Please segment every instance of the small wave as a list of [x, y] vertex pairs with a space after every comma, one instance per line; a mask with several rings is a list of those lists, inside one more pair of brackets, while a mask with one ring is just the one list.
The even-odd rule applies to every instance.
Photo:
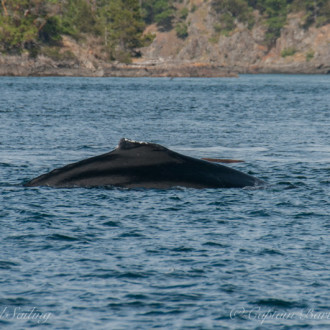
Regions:
[[178, 247], [171, 249], [171, 251], [176, 252], [191, 252], [195, 250], [192, 248], [181, 246], [179, 247]]
[[230, 246], [224, 244], [210, 241], [209, 241], [202, 244], [204, 246], [216, 247], [221, 248], [226, 248]]
[[283, 253], [277, 250], [273, 249], [265, 248], [266, 249], [262, 249], [259, 253], [259, 255], [284, 255]]
[[80, 239], [78, 238], [62, 234], [54, 234], [49, 236], [48, 235], [48, 239], [52, 240], [67, 241], [76, 241]]
[[11, 167], [14, 165], [7, 163], [2, 163], [1, 161], [0, 166], [1, 167]]
[[328, 213], [327, 215], [325, 214], [320, 214], [313, 212], [301, 212], [295, 215], [294, 216], [295, 219], [307, 218], [311, 218], [317, 216], [317, 217], [324, 216], [328, 216]]
[[146, 236], [136, 231], [128, 231], [130, 232], [126, 232], [122, 234], [119, 236], [120, 238], [133, 237], [144, 237]]
[[159, 316], [166, 315], [171, 314], [169, 315], [175, 314], [179, 314], [184, 313], [184, 311], [176, 308], [177, 309], [172, 309], [164, 311], [158, 310], [152, 310], [142, 314], [142, 315], [147, 316]]
[[198, 301], [203, 298], [204, 295], [201, 293], [175, 293], [171, 294], [166, 294], [162, 300], [174, 302], [180, 302], [185, 301], [183, 302], [194, 301]]
[[270, 217], [271, 214], [265, 210], [257, 210], [249, 212], [249, 215], [253, 217]]
[[134, 301], [122, 302], [111, 302], [106, 306], [114, 309], [129, 308], [135, 307], [133, 308], [146, 307], [151, 308], [160, 309], [164, 308], [164, 304], [156, 302], [151, 302], [147, 303], [139, 300], [132, 300]]
[[150, 297], [144, 294], [135, 293], [137, 294], [135, 294], [131, 293], [126, 295], [125, 294], [125, 298], [131, 299], [144, 300], [150, 299]]
[[0, 260], [0, 269], [7, 270], [11, 269], [20, 265], [20, 264], [15, 262], [3, 260]]
[[31, 305], [31, 300], [25, 298], [19, 297], [12, 297], [8, 298], [0, 298], [0, 306], [24, 306]]
[[238, 291], [238, 287], [232, 284], [225, 284], [221, 286], [221, 290], [227, 293], [232, 293]]
[[123, 272], [117, 276], [117, 278], [121, 278], [136, 279], [145, 278], [150, 276], [150, 274], [141, 272]]
[[277, 183], [277, 185], [284, 186], [285, 186], [284, 189], [287, 190], [294, 189], [298, 188], [298, 186], [290, 182], [286, 181], [281, 181]]
[[120, 225], [120, 223], [118, 222], [112, 221], [108, 221], [103, 223], [104, 226], [115, 227], [119, 227]]
[[253, 304], [261, 306], [265, 306], [281, 308], [295, 308], [297, 307], [302, 308], [306, 307], [305, 304], [295, 301], [291, 301], [280, 299], [274, 298], [270, 298], [268, 299], [262, 299], [258, 300], [255, 302]]
[[8, 239], [13, 240], [23, 241], [27, 239], [34, 239], [39, 236], [38, 235], [30, 234], [25, 234], [21, 235], [18, 235], [8, 236]]

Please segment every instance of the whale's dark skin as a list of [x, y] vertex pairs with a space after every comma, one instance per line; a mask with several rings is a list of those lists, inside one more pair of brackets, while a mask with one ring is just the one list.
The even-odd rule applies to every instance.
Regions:
[[174, 187], [203, 188], [239, 188], [253, 186], [264, 185], [263, 181], [229, 167], [190, 157], [177, 153], [157, 144], [131, 141], [126, 139], [121, 139], [117, 148], [111, 152], [74, 163], [54, 170], [29, 181], [25, 186], [30, 187], [40, 186], [59, 187], [102, 187], [113, 186], [131, 188], [151, 188], [162, 189]]

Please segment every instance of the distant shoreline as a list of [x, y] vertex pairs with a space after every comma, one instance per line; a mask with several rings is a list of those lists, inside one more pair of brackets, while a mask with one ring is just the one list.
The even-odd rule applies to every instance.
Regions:
[[36, 59], [32, 59], [26, 56], [0, 56], [0, 76], [20, 76], [25, 77], [29, 76], [38, 77], [56, 76], [67, 77], [168, 77], [172, 78], [187, 77], [203, 77], [207, 78], [224, 77], [238, 77], [239, 74], [330, 74], [330, 65], [310, 63], [294, 63], [283, 65], [271, 65], [229, 66], [225, 66], [214, 63], [188, 62], [163, 62], [159, 63], [149, 62], [140, 62], [129, 64], [100, 62], [91, 67], [86, 66], [68, 61], [56, 62], [49, 58], [41, 56]]

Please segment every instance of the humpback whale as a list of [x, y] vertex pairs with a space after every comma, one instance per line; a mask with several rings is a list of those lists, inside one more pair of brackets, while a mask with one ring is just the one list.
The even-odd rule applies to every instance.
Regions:
[[122, 138], [117, 148], [110, 152], [70, 164], [37, 177], [26, 183], [26, 187], [44, 186], [64, 188], [75, 187], [102, 187], [149, 188], [163, 189], [175, 187], [200, 188], [241, 188], [249, 186], [261, 186], [264, 182], [252, 176], [226, 166], [206, 160], [198, 159], [180, 154], [158, 144], [134, 141]]

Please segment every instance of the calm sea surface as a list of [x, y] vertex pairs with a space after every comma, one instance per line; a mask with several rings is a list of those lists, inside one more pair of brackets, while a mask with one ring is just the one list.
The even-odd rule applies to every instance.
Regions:
[[[0, 78], [0, 328], [25, 329], [32, 327], [44, 329], [287, 329], [330, 329], [330, 76], [243, 75], [239, 78], [210, 79], [126, 78]], [[189, 156], [243, 159], [244, 163], [230, 165], [266, 181], [270, 184], [264, 189], [181, 189], [161, 190], [24, 188], [22, 184], [32, 178], [60, 166], [113, 150], [121, 137], [158, 143]]]

